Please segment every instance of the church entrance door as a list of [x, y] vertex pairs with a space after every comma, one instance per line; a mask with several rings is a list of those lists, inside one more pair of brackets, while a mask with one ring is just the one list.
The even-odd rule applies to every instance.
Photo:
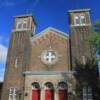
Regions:
[[40, 100], [40, 90], [36, 89], [38, 90], [32, 90], [32, 100]]
[[67, 90], [59, 90], [58, 93], [58, 97], [59, 99], [57, 100], [68, 100]]
[[53, 90], [47, 89], [45, 91], [45, 100], [53, 100]]

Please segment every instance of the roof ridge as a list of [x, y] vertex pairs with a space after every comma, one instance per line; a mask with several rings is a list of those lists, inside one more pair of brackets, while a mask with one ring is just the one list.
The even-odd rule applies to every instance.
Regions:
[[60, 35], [63, 35], [65, 37], [69, 37], [69, 35], [68, 34], [61, 31], [55, 28], [51, 27], [48, 27], [42, 31], [39, 33], [38, 33], [33, 37], [30, 39], [32, 40], [39, 37], [44, 33], [49, 30], [54, 31], [60, 33]]

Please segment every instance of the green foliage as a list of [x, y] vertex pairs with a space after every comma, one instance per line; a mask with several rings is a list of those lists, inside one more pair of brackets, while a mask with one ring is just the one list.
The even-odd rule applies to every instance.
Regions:
[[99, 32], [100, 34], [100, 20], [96, 21], [94, 24], [94, 28], [95, 32]]
[[94, 33], [89, 39], [90, 45], [91, 43], [94, 47], [95, 45], [95, 48], [99, 49], [98, 50], [99, 55], [100, 53], [100, 21], [96, 21], [94, 25]]
[[83, 85], [84, 87], [84, 83], [92, 87], [93, 94], [94, 96], [93, 97], [94, 99], [92, 100], [100, 100], [100, 83], [99, 79], [97, 63], [95, 59], [88, 59], [86, 63], [87, 64], [83, 64], [81, 63], [77, 60], [74, 62], [76, 62], [75, 65], [76, 63], [74, 70], [76, 73], [74, 73], [74, 75], [77, 81], [76, 85], [77, 87], [76, 86], [76, 91], [81, 97], [82, 89]]
[[34, 35], [35, 34], [31, 33], [31, 37], [34, 37]]
[[95, 59], [90, 59], [92, 60], [88, 59], [86, 63], [87, 64], [83, 64], [79, 62], [78, 61], [77, 59], [75, 63], [76, 65], [74, 69], [76, 73], [74, 75], [79, 82], [81, 83], [85, 82], [89, 84], [92, 83], [96, 84], [95, 83], [94, 79], [95, 81], [98, 77], [98, 70], [97, 63]]

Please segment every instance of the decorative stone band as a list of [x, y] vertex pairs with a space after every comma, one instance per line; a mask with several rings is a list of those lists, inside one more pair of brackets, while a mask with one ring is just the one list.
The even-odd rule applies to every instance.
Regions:
[[23, 72], [23, 75], [71, 75], [76, 72], [74, 71], [33, 71], [35, 72], [31, 71], [30, 71]]
[[70, 27], [85, 27], [93, 25], [91, 24], [87, 24], [83, 25], [70, 25]]

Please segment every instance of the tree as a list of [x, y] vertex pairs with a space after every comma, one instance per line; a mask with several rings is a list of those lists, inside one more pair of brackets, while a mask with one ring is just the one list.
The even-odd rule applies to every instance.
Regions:
[[94, 33], [89, 39], [90, 45], [91, 43], [94, 47], [95, 45], [95, 47], [98, 51], [98, 54], [100, 54], [100, 21], [96, 21], [93, 27], [94, 29]]
[[74, 73], [75, 79], [77, 80], [76, 87], [76, 93], [79, 94], [80, 97], [82, 97], [82, 86], [83, 88], [85, 83], [86, 84], [92, 88], [93, 94], [93, 100], [99, 100], [100, 98], [100, 83], [98, 75], [98, 71], [97, 62], [96, 63], [95, 59], [87, 59], [87, 60], [86, 64], [83, 64], [77, 61], [79, 60], [76, 60], [76, 61], [75, 65], [76, 64], [74, 68], [74, 71], [77, 73]]
[[[100, 81], [98, 75], [99, 77], [98, 73], [99, 75], [98, 70], [98, 65], [96, 59], [89, 58], [89, 60], [88, 58], [85, 64], [80, 63], [77, 59], [75, 62], [75, 64], [74, 71], [77, 73], [74, 73], [75, 78], [77, 83], [76, 84], [76, 95], [77, 93], [79, 98], [79, 95], [82, 100], [81, 96], [82, 98], [82, 87], [84, 87], [84, 83], [86, 86], [86, 84], [90, 86], [91, 86], [93, 94], [93, 100], [100, 100]], [[97, 49], [99, 54], [100, 54], [100, 21], [96, 21], [93, 27], [94, 31], [93, 33], [95, 33], [91, 36], [90, 37], [89, 39], [88, 39], [90, 43], [90, 45], [92, 45]]]

